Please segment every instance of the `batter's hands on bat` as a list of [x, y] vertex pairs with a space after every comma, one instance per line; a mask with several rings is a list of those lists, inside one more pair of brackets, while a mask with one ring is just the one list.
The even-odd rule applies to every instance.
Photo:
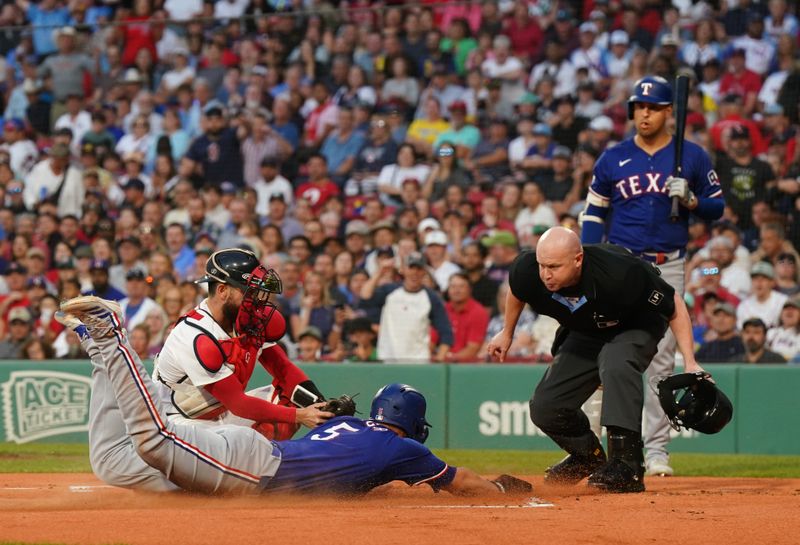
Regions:
[[487, 351], [490, 356], [491, 357], [498, 360], [499, 362], [503, 362], [513, 340], [513, 335], [505, 330], [505, 328], [492, 338], [487, 347]]
[[324, 423], [335, 415], [330, 412], [322, 410], [325, 406], [327, 402], [318, 402], [303, 408], [298, 408], [296, 412], [296, 422], [304, 425], [309, 428], [313, 428]]
[[670, 176], [666, 181], [666, 186], [669, 198], [677, 197], [682, 205], [690, 210], [696, 208], [698, 203], [695, 195], [690, 189], [688, 179]]

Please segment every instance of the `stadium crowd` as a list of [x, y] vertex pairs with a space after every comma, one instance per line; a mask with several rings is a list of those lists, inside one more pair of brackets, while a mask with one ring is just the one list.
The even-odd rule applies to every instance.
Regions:
[[[800, 313], [797, 248], [800, 237], [800, 75], [797, 4], [783, 0], [644, 0], [396, 2], [288, 0], [16, 0], [0, 8], [0, 109], [3, 115], [0, 155], [0, 358], [48, 359], [81, 357], [79, 342], [52, 318], [59, 301], [85, 292], [121, 301], [133, 345], [142, 357], [153, 357], [176, 320], [204, 296], [198, 279], [211, 252], [234, 246], [250, 248], [282, 277], [283, 292], [276, 302], [290, 325], [283, 344], [297, 361], [484, 361], [486, 341], [501, 328], [509, 264], [551, 225], [577, 229], [595, 159], [609, 146], [632, 135], [626, 104], [633, 82], [647, 74], [692, 77], [686, 136], [711, 152], [727, 204], [724, 219], [711, 225], [691, 220], [686, 301], [694, 320], [699, 362], [800, 362]], [[516, 361], [547, 361], [556, 323], [525, 310], [510, 355]]]

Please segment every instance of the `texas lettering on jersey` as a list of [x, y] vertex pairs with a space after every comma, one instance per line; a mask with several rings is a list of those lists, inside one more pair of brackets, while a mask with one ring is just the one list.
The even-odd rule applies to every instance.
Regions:
[[[615, 218], [608, 226], [608, 241], [625, 247], [635, 252], [659, 251], [668, 252], [684, 248], [688, 241], [687, 225], [690, 211], [681, 207], [680, 221], [673, 223], [666, 220], [670, 216], [671, 203], [665, 183], [672, 172], [674, 156], [674, 141], [651, 156], [635, 144], [631, 138], [603, 152], [595, 165], [593, 178], [590, 189], [592, 199], [603, 207], [611, 207]], [[718, 177], [707, 154], [693, 142], [684, 142], [683, 175], [689, 182], [690, 188], [698, 198], [714, 198], [723, 196]]]

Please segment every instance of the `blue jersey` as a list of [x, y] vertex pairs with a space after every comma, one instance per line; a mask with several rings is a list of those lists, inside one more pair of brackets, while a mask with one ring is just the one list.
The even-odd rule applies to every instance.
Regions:
[[[596, 162], [584, 219], [583, 243], [601, 243], [602, 230], [586, 228], [586, 220], [602, 223], [611, 208], [613, 220], [607, 230], [608, 241], [625, 247], [636, 253], [647, 252], [670, 252], [685, 248], [688, 242], [688, 221], [690, 212], [686, 207], [680, 206], [680, 220], [674, 223], [670, 221], [671, 203], [666, 186], [666, 180], [672, 173], [675, 149], [674, 140], [651, 156], [633, 142], [633, 137], [605, 151]], [[718, 200], [710, 216], [703, 219], [715, 219], [722, 214], [722, 190], [708, 154], [697, 144], [685, 140], [682, 164], [683, 168], [682, 177], [687, 179], [691, 190], [704, 206], [708, 199]], [[706, 207], [699, 207], [693, 212], [702, 217]]]
[[376, 487], [399, 479], [411, 485], [427, 483], [436, 490], [451, 483], [457, 471], [438, 458], [424, 445], [411, 439], [401, 437], [381, 424], [352, 417], [336, 417], [312, 430], [302, 438], [295, 440], [274, 442], [281, 455], [281, 463], [275, 475], [264, 480], [263, 487], [271, 491], [331, 492], [341, 494], [363, 494]]

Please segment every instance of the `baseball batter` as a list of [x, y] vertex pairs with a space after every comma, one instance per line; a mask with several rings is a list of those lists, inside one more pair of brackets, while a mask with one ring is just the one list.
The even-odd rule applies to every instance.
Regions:
[[[207, 261], [206, 276], [197, 281], [209, 283], [209, 297], [178, 321], [155, 360], [154, 378], [165, 386], [171, 408], [166, 412], [170, 419], [190, 419], [196, 424], [226, 424], [254, 425], [269, 438], [288, 439], [295, 433], [301, 423], [313, 428], [332, 415], [319, 411], [319, 403], [325, 399], [305, 373], [293, 364], [275, 342], [283, 336], [286, 327], [285, 320], [270, 301], [271, 296], [282, 291], [278, 274], [263, 267], [252, 252], [239, 249], [225, 249], [214, 253]], [[256, 363], [260, 362], [274, 379], [272, 386], [244, 393]], [[221, 341], [230, 339], [246, 330], [250, 334], [225, 345]]]
[[[688, 218], [693, 214], [705, 220], [717, 220], [723, 214], [724, 202], [719, 180], [708, 155], [701, 147], [689, 141], [685, 142], [682, 162], [684, 179], [671, 176], [675, 154], [675, 139], [667, 129], [667, 122], [672, 114], [673, 91], [668, 81], [661, 77], [647, 76], [636, 82], [633, 95], [628, 100], [629, 118], [634, 120], [636, 135], [606, 150], [597, 161], [582, 218], [582, 242], [599, 243], [606, 233], [608, 242], [623, 246], [641, 258], [657, 266], [663, 278], [682, 296], [684, 292], [684, 258], [688, 241]], [[673, 475], [667, 450], [670, 428], [656, 395], [648, 387], [646, 391], [644, 433], [647, 473], [651, 475]], [[676, 345], [674, 336], [669, 330], [660, 343], [658, 352], [647, 370], [647, 378], [674, 374]], [[670, 221], [671, 201], [674, 196], [680, 200], [680, 219], [674, 223]], [[606, 226], [606, 220], [613, 209], [610, 221]]]
[[96, 343], [128, 432], [127, 439], [140, 458], [184, 490], [205, 493], [257, 493], [280, 491], [324, 492], [342, 494], [360, 494], [394, 480], [401, 480], [411, 485], [427, 484], [435, 489], [466, 495], [530, 492], [531, 486], [527, 482], [505, 475], [492, 482], [484, 479], [468, 469], [452, 467], [436, 457], [423, 444], [427, 437], [429, 425], [425, 419], [426, 403], [423, 395], [407, 385], [391, 384], [378, 391], [371, 405], [371, 419], [366, 421], [352, 417], [337, 417], [318, 427], [301, 439], [290, 441], [271, 441], [250, 427], [222, 425], [211, 428], [165, 418], [169, 404], [158, 398], [155, 385], [130, 346], [121, 325], [119, 305], [94, 297], [78, 297], [62, 304], [62, 311], [86, 325], [86, 330]]

